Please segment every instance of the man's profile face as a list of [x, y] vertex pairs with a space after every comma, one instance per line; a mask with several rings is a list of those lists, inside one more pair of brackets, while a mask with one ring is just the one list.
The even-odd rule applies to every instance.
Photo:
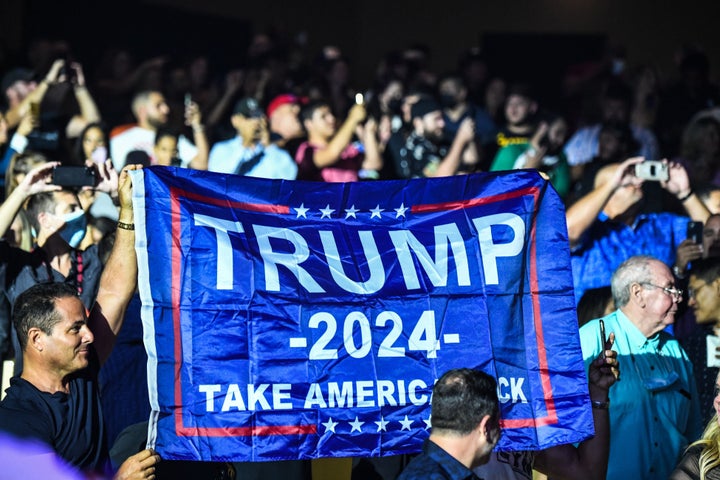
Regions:
[[287, 103], [277, 107], [272, 113], [271, 117], [269, 118], [271, 130], [285, 139], [295, 138], [302, 135], [302, 127], [298, 116], [300, 111], [299, 105], [291, 103]]
[[95, 338], [88, 327], [84, 304], [76, 297], [63, 297], [55, 300], [55, 308], [61, 319], [54, 326], [51, 335], [44, 335], [43, 357], [47, 362], [47, 366], [64, 376], [87, 367], [89, 362], [89, 346]]
[[55, 205], [51, 212], [46, 215], [46, 221], [41, 223], [41, 228], [49, 235], [61, 230], [65, 225], [65, 221], [63, 217], [68, 214], [72, 213], [82, 208], [79, 199], [75, 193], [67, 191], [58, 191], [53, 193], [53, 197]]
[[164, 125], [168, 122], [169, 108], [163, 95], [157, 92], [153, 92], [149, 96], [148, 100], [145, 106], [146, 110], [147, 121], [156, 128]]
[[328, 139], [332, 137], [335, 133], [336, 120], [329, 107], [327, 106], [321, 106], [314, 110], [310, 119], [305, 121], [308, 131]]
[[445, 125], [441, 110], [437, 110], [426, 114], [422, 117], [423, 135], [430, 140], [434, 142], [439, 142], [443, 137], [443, 129]]
[[674, 278], [667, 266], [657, 261], [652, 261], [649, 263], [650, 277], [646, 282], [655, 286], [646, 285], [642, 285], [644, 290], [644, 298], [646, 304], [643, 321], [647, 324], [651, 326], [652, 334], [659, 332], [669, 325], [674, 323], [679, 301], [676, 301], [671, 294], [662, 289], [666, 287], [670, 288], [675, 287]]

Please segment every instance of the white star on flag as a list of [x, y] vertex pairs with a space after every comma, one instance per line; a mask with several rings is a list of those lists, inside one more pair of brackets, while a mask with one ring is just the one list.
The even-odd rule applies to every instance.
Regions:
[[427, 419], [423, 419], [423, 421], [426, 425], [425, 430], [429, 430], [427, 429], [431, 428], [431, 414]]
[[356, 430], [361, 433], [361, 426], [366, 422], [363, 422], [359, 421], [357, 416], [356, 416], [353, 422], [349, 422], [352, 428], [351, 429], [351, 433]]
[[407, 207], [404, 207], [404, 203], [401, 203], [401, 206], [398, 208], [394, 209], [396, 213], [396, 218], [403, 217], [405, 217], [405, 214], [408, 209]]
[[333, 422], [332, 418], [330, 416], [327, 422], [320, 423], [326, 428], [326, 432], [330, 431], [335, 434], [335, 428], [338, 424], [338, 422]]
[[402, 427], [401, 430], [410, 430], [410, 427], [413, 422], [412, 420], [409, 420], [407, 415], [405, 415], [404, 420], [400, 420], [399, 423], [401, 423]]
[[346, 215], [345, 214], [345, 219], [349, 218], [350, 217], [357, 218], [355, 214], [361, 210], [355, 208], [354, 204], [349, 208], [351, 209], [345, 209]]
[[294, 209], [297, 213], [296, 219], [301, 217], [306, 218], [306, 214], [309, 209], [304, 207], [304, 203], [302, 203], [299, 207], [295, 207]]
[[330, 218], [331, 214], [336, 210], [330, 208], [328, 203], [328, 205], [323, 209], [318, 210], [322, 213], [321, 219], [324, 218]]
[[378, 206], [380, 205], [377, 205], [376, 208], [370, 210], [371, 214], [371, 219], [377, 217], [377, 218], [381, 218], [381, 212], [385, 211]]
[[381, 417], [380, 421], [376, 421], [373, 423], [376, 423], [378, 425], [377, 432], [384, 431], [386, 431], [386, 426], [389, 422], [388, 421], [384, 421], [384, 417], [381, 416]]

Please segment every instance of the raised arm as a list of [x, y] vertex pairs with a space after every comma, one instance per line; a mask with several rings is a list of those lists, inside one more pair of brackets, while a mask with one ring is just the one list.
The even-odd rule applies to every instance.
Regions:
[[570, 444], [561, 445], [543, 450], [537, 453], [535, 460], [534, 468], [550, 477], [577, 480], [605, 480], [607, 471], [610, 443], [609, 400], [609, 389], [614, 384], [619, 373], [617, 357], [617, 353], [611, 349], [614, 342], [614, 333], [611, 333], [605, 346], [605, 350], [590, 364], [588, 375], [590, 396], [593, 406], [592, 411], [595, 430], [595, 435], [579, 444], [577, 448]]
[[702, 200], [695, 194], [691, 186], [689, 178], [685, 169], [680, 163], [674, 162], [669, 162], [668, 165], [669, 178], [667, 182], [662, 182], [661, 186], [671, 194], [677, 197], [688, 214], [695, 221], [705, 222], [710, 215], [709, 211]]
[[614, 168], [608, 179], [602, 182], [590, 192], [576, 201], [566, 212], [566, 217], [569, 240], [571, 244], [577, 243], [583, 234], [597, 218], [616, 189], [626, 183], [638, 180], [629, 171], [631, 166], [643, 161], [643, 157], [633, 157], [617, 165], [604, 167], [597, 175], [606, 175], [609, 170]]
[[195, 157], [188, 164], [189, 167], [197, 170], [207, 170], [208, 166], [209, 150], [209, 145], [203, 124], [201, 122], [201, 114], [198, 104], [194, 102], [190, 102], [185, 108], [185, 123], [193, 129], [193, 140], [197, 150]]
[[342, 152], [352, 140], [357, 125], [365, 119], [366, 115], [365, 105], [357, 104], [351, 108], [347, 118], [338, 130], [325, 148], [316, 150], [313, 157], [314, 164], [318, 168], [322, 168], [330, 166], [336, 163], [340, 158]]
[[60, 162], [51, 162], [39, 166], [30, 171], [23, 180], [0, 206], [0, 237], [3, 237], [12, 224], [18, 212], [23, 206], [26, 199], [35, 194], [43, 192], [47, 192], [61, 190], [60, 186], [49, 184], [52, 174], [52, 169]]
[[438, 177], [453, 176], [457, 171], [461, 162], [463, 153], [467, 144], [474, 139], [475, 133], [475, 128], [474, 121], [468, 117], [462, 121], [447, 155], [440, 163], [434, 173], [425, 172], [426, 176]]
[[71, 81], [74, 94], [80, 110], [80, 114], [73, 117], [68, 124], [66, 129], [66, 133], [69, 138], [78, 137], [86, 126], [90, 123], [100, 122], [101, 118], [100, 112], [95, 101], [87, 88], [82, 67], [78, 62], [72, 62], [70, 67], [74, 73]]
[[88, 323], [95, 337], [94, 345], [101, 364], [108, 358], [113, 348], [115, 339], [121, 328], [127, 306], [136, 289], [137, 281], [137, 263], [134, 245], [135, 239], [133, 209], [131, 195], [131, 180], [128, 171], [142, 168], [142, 165], [126, 165], [120, 173], [118, 192], [119, 190], [120, 210], [116, 235], [112, 250], [103, 270], [95, 303], [91, 310]]

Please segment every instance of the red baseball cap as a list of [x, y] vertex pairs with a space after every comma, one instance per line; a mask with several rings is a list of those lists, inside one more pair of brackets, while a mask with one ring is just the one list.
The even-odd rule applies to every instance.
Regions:
[[282, 94], [275, 97], [269, 104], [266, 111], [269, 118], [275, 110], [279, 107], [286, 104], [294, 104], [299, 105], [305, 102], [305, 99], [292, 94]]

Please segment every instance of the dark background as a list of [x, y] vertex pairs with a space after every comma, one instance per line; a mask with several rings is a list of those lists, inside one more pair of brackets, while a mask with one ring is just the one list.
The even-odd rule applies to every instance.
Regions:
[[293, 38], [304, 37], [308, 54], [314, 55], [326, 44], [338, 45], [351, 61], [352, 77], [357, 85], [369, 86], [379, 61], [388, 51], [419, 43], [429, 47], [432, 67], [439, 73], [454, 67], [461, 53], [469, 47], [479, 46], [487, 57], [491, 72], [509, 79], [531, 78], [551, 101], [559, 86], [559, 81], [567, 65], [600, 59], [608, 46], [625, 46], [629, 64], [655, 66], [668, 76], [675, 74], [675, 60], [680, 47], [691, 44], [702, 46], [710, 57], [713, 78], [720, 63], [720, 45], [717, 22], [720, 17], [720, 2], [699, 1], [617, 0], [531, 0], [479, 1], [365, 0], [361, 2], [329, 2], [314, 0], [295, 2], [268, 0], [252, 2], [244, 0], [126, 0], [119, 2], [92, 1], [2, 0], [0, 4], [0, 66], [3, 70], [23, 63], [28, 41], [37, 37], [67, 39], [86, 70], [94, 64], [106, 46], [128, 45], [140, 59], [160, 54], [178, 54], [199, 51], [207, 53], [217, 68], [235, 67], [242, 64], [246, 48], [253, 34], [271, 28]]

